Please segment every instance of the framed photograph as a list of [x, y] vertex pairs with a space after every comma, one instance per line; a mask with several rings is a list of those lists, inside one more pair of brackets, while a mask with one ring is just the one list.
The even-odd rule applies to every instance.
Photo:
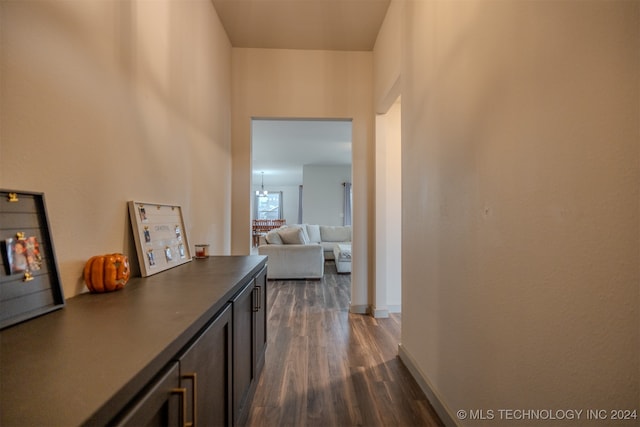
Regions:
[[191, 257], [181, 206], [133, 201], [129, 201], [128, 204], [133, 233], [142, 277], [146, 277], [191, 261]]
[[2, 266], [0, 270], [0, 306], [0, 329], [5, 328], [64, 307], [65, 303], [45, 202], [44, 194], [26, 191], [0, 190], [0, 246]]
[[26, 247], [24, 243], [24, 239], [12, 238], [8, 238], [5, 242], [6, 246], [7, 270], [7, 274], [14, 274], [23, 273], [28, 270], [27, 264]]
[[5, 243], [6, 247], [7, 274], [25, 273], [26, 272], [32, 273], [41, 269], [42, 263], [42, 256], [40, 252], [39, 244], [36, 237], [32, 236], [25, 238], [21, 232], [18, 232], [17, 237], [6, 239]]

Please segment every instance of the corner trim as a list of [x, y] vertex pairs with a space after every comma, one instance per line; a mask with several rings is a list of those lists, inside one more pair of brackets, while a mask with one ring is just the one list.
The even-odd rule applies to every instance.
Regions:
[[398, 73], [395, 78], [395, 79], [382, 98], [376, 104], [377, 108], [376, 109], [376, 114], [386, 114], [389, 110], [393, 104], [398, 98], [401, 94], [401, 75], [402, 74]]
[[398, 344], [398, 356], [414, 378], [424, 393], [443, 423], [448, 427], [460, 427], [455, 418], [451, 415], [452, 413], [449, 407], [444, 402], [441, 396], [437, 391], [424, 373], [420, 370], [412, 357], [402, 344]]

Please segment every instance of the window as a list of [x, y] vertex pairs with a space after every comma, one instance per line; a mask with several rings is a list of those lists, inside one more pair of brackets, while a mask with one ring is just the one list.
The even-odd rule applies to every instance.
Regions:
[[267, 195], [255, 196], [255, 204], [254, 202], [255, 210], [255, 219], [282, 219], [282, 192], [269, 192]]

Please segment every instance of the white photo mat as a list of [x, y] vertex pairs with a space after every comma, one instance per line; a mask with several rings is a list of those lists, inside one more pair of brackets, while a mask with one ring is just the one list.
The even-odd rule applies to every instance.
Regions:
[[143, 278], [191, 261], [192, 259], [181, 208], [180, 206], [141, 202], [129, 201], [128, 204], [141, 273]]

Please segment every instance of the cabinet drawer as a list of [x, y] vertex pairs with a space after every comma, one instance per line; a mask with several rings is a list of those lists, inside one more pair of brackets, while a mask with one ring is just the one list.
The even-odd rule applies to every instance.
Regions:
[[232, 329], [231, 304], [228, 304], [216, 317], [179, 359], [180, 367], [181, 386], [187, 390], [187, 422], [195, 426], [232, 426]]
[[184, 422], [186, 401], [186, 390], [179, 387], [179, 367], [178, 363], [172, 363], [161, 377], [155, 381], [133, 405], [130, 409], [125, 412], [116, 423], [117, 426], [137, 427], [142, 426], [150, 427], [155, 426], [159, 427], [164, 426], [183, 426]]

